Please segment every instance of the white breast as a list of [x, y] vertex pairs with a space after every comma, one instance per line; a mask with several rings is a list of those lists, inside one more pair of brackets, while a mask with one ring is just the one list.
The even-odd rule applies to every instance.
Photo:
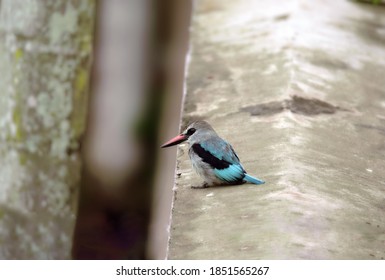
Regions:
[[208, 185], [219, 185], [224, 183], [224, 182], [217, 178], [211, 166], [208, 164], [202, 161], [202, 160], [190, 147], [189, 152], [189, 156], [192, 163], [192, 165], [194, 169], [203, 179]]

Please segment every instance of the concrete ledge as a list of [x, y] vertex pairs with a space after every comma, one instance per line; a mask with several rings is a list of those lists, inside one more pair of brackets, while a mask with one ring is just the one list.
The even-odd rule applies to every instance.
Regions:
[[187, 93], [185, 97], [183, 119], [185, 123], [198, 118], [208, 120], [220, 135], [232, 144], [248, 172], [266, 180], [267, 184], [259, 186], [248, 185], [192, 190], [191, 186], [201, 181], [191, 168], [186, 147], [178, 148], [177, 173], [170, 243], [168, 258], [173, 259], [385, 259], [385, 80], [385, 25], [384, 8], [347, 1], [251, 1], [209, 0], [195, 2], [191, 35], [191, 60], [186, 81]]

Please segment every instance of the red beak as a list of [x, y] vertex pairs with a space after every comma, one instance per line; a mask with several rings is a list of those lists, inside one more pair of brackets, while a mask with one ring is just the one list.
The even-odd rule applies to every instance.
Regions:
[[187, 140], [189, 138], [186, 135], [182, 134], [179, 135], [171, 139], [167, 142], [162, 145], [161, 148], [164, 148], [176, 145], [183, 142]]

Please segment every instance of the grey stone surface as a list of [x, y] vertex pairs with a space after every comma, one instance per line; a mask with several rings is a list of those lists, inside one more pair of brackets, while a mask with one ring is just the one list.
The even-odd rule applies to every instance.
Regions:
[[192, 169], [185, 145], [178, 148], [175, 194], [168, 259], [385, 259], [385, 26], [384, 7], [361, 4], [350, 1], [314, 1], [294, 0], [288, 1], [208, 0], [195, 2], [191, 34], [191, 49], [186, 86], [183, 119], [184, 124], [195, 119], [204, 119], [210, 122], [219, 134], [234, 146], [247, 172], [267, 181], [262, 186], [248, 185], [195, 189], [189, 187], [201, 182]]

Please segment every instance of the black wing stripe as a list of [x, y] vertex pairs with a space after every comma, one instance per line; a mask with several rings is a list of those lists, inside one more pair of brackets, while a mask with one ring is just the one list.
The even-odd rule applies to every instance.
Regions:
[[224, 160], [219, 159], [213, 155], [208, 151], [204, 149], [201, 145], [196, 143], [197, 144], [193, 144], [192, 147], [193, 151], [202, 159], [202, 161], [208, 164], [214, 168], [219, 170], [227, 168], [230, 166], [230, 163]]

